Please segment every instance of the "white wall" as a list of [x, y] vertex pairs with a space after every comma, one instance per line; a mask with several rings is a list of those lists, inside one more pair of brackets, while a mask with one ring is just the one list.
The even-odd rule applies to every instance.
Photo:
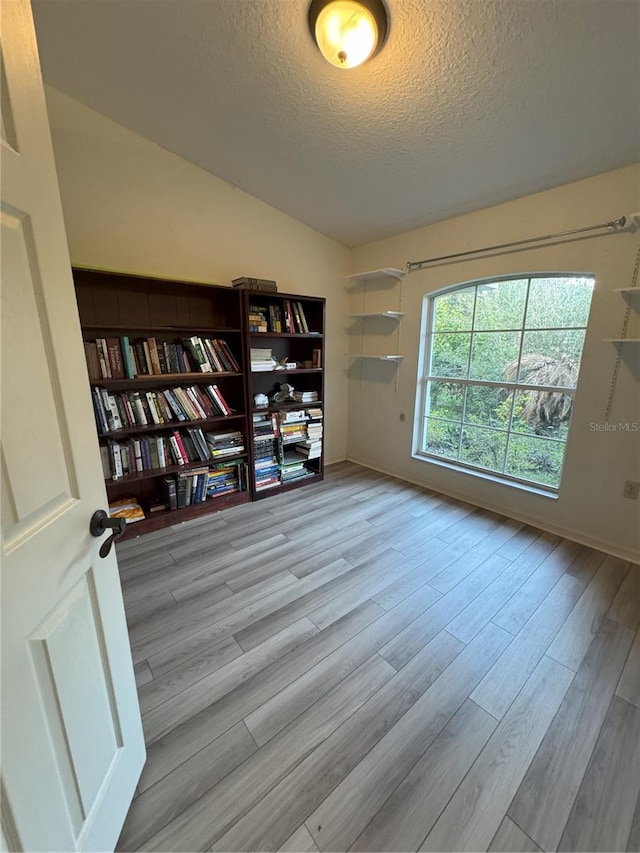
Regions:
[[[379, 361], [350, 367], [348, 455], [351, 459], [568, 536], [630, 558], [640, 556], [640, 503], [621, 498], [625, 479], [640, 481], [640, 433], [593, 432], [589, 424], [603, 422], [617, 351], [601, 339], [620, 335], [626, 304], [623, 297], [611, 290], [630, 285], [640, 241], [639, 232], [582, 239], [555, 246], [502, 254], [479, 260], [460, 262], [412, 273], [392, 288], [356, 289], [351, 296], [351, 312], [400, 308], [407, 313], [399, 328], [399, 342], [392, 326], [372, 325], [372, 335], [352, 335], [351, 351], [395, 352], [396, 344], [405, 357], [399, 369]], [[450, 285], [488, 276], [545, 271], [585, 272], [597, 276], [559, 498], [553, 500], [411, 458], [421, 310], [424, 294]], [[370, 244], [353, 251], [352, 272], [388, 267], [404, 267], [405, 262], [607, 221], [640, 209], [640, 166], [633, 166]], [[620, 369], [610, 422], [640, 423], [640, 346], [628, 345]], [[636, 298], [630, 334], [640, 337], [640, 298]]]
[[71, 258], [74, 265], [228, 285], [233, 278], [244, 275], [276, 279], [280, 291], [327, 297], [326, 382], [326, 444], [327, 462], [345, 458], [347, 425], [347, 385], [342, 354], [347, 350], [343, 323], [348, 301], [343, 285], [350, 261], [349, 250], [240, 190], [163, 149], [50, 87], [45, 89]]

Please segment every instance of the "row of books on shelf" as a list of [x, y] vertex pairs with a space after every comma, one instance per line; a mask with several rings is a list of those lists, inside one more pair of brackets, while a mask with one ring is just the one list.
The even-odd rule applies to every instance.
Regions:
[[175, 387], [159, 390], [141, 390], [110, 393], [107, 389], [99, 387], [92, 388], [92, 397], [97, 428], [100, 434], [134, 427], [166, 424], [176, 422], [194, 421], [230, 415], [233, 411], [216, 384], [205, 386]]
[[209, 385], [205, 387], [194, 386], [190, 388], [166, 388], [161, 391], [124, 391], [117, 393], [109, 393], [106, 388], [93, 388], [91, 394], [98, 432], [102, 435], [106, 433], [142, 426], [158, 426], [179, 421], [198, 421], [232, 414], [233, 410], [229, 405], [217, 385]]
[[[162, 493], [158, 499], [147, 504], [147, 512], [152, 515], [160, 511], [175, 510], [202, 503], [225, 494], [247, 490], [247, 464], [241, 460], [229, 463], [222, 463], [207, 467], [193, 469], [163, 478], [161, 482]], [[143, 508], [135, 497], [127, 497], [109, 503], [109, 513], [111, 517], [122, 517], [129, 524], [144, 520], [146, 516]]]
[[184, 508], [193, 504], [203, 503], [205, 500], [240, 491], [245, 491], [247, 487], [247, 467], [245, 462], [238, 462], [231, 464], [223, 464], [212, 467], [197, 469], [167, 477], [162, 480], [163, 495], [166, 507], [171, 510]]
[[176, 343], [158, 340], [154, 337], [133, 341], [127, 336], [120, 337], [97, 338], [93, 341], [85, 341], [84, 348], [90, 379], [96, 381], [102, 379], [132, 379], [141, 376], [200, 372], [213, 373], [240, 372], [239, 363], [224, 339], [211, 339], [193, 336]]
[[248, 320], [250, 332], [292, 333], [309, 334], [310, 330], [302, 302], [286, 299], [280, 304], [270, 304], [266, 306], [253, 303], [249, 304], [249, 316]]
[[238, 431], [204, 433], [201, 428], [187, 428], [180, 430], [175, 430], [171, 433], [133, 437], [121, 442], [111, 440], [101, 447], [101, 454], [104, 474], [106, 479], [118, 480], [125, 475], [163, 469], [172, 465], [188, 465], [200, 462], [209, 462], [213, 459], [238, 455], [244, 452], [244, 445], [242, 433]]

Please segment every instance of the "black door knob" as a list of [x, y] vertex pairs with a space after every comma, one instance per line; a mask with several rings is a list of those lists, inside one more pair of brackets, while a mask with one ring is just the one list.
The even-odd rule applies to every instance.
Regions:
[[104, 558], [108, 555], [115, 540], [124, 533], [126, 526], [126, 520], [123, 518], [111, 518], [105, 510], [96, 510], [92, 516], [90, 522], [90, 534], [96, 538], [102, 536], [104, 532], [109, 529], [113, 531], [112, 535], [102, 543], [99, 552], [100, 557]]

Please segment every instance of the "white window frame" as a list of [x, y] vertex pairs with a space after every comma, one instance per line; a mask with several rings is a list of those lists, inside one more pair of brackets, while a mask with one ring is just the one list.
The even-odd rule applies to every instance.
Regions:
[[[503, 468], [509, 449], [509, 441], [512, 433], [511, 422], [517, 391], [527, 390], [564, 393], [575, 397], [580, 378], [580, 372], [575, 387], [533, 385], [525, 383], [436, 376], [432, 375], [429, 370], [432, 354], [436, 298], [454, 292], [493, 283], [527, 279], [527, 289], [521, 327], [509, 329], [473, 329], [477, 295], [474, 301], [474, 311], [471, 322], [469, 355], [471, 359], [474, 332], [516, 332], [521, 334], [518, 358], [520, 363], [526, 331], [552, 331], [585, 330], [585, 344], [589, 318], [584, 326], [557, 326], [529, 329], [525, 326], [531, 281], [535, 279], [556, 278], [588, 278], [594, 280], [594, 293], [596, 285], [596, 277], [593, 273], [561, 271], [518, 273], [481, 278], [459, 283], [425, 294], [423, 304], [418, 371], [418, 384], [414, 424], [413, 458], [439, 466], [475, 476], [497, 483], [518, 488], [548, 497], [557, 498], [561, 487], [567, 446], [569, 441], [573, 417], [570, 421], [566, 441], [546, 436], [545, 440], [565, 445], [558, 486], [537, 482], [463, 461], [430, 453], [422, 448], [425, 435], [425, 422], [427, 417], [433, 417], [427, 413], [429, 382], [448, 382], [477, 387], [483, 386], [505, 388], [513, 392], [508, 429], [504, 430], [482, 424], [471, 425], [506, 434], [505, 454], [503, 458]], [[460, 432], [461, 443], [464, 424], [462, 420]], [[447, 423], [457, 422], [435, 417]]]

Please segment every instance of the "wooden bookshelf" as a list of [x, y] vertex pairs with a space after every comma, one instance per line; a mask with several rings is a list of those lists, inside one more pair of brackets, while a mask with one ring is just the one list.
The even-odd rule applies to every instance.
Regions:
[[[139, 503], [145, 513], [145, 519], [128, 525], [124, 537], [134, 536], [251, 500], [252, 494], [247, 462], [249, 455], [242, 293], [232, 288], [76, 268], [73, 272], [84, 342], [90, 344], [99, 338], [119, 340], [122, 359], [125, 363], [123, 337], [133, 345], [153, 338], [161, 355], [161, 373], [140, 373], [110, 378], [100, 375], [89, 378], [92, 392], [100, 389], [118, 400], [121, 418], [126, 409], [121, 395], [137, 392], [146, 399], [146, 393], [160, 397], [165, 390], [197, 388], [205, 395], [207, 386], [215, 385], [231, 410], [230, 415], [211, 412], [211, 416], [194, 418], [193, 411], [187, 420], [169, 419], [170, 407], [161, 401], [166, 410], [164, 422], [132, 423], [130, 414], [121, 429], [98, 429], [101, 449], [114, 442], [128, 448], [141, 442], [160, 441], [157, 436], [170, 436], [175, 431], [193, 442], [187, 430], [207, 432], [240, 431], [244, 450], [232, 455], [206, 459], [195, 458], [179, 465], [168, 459], [165, 467], [148, 467], [149, 455], [145, 460], [145, 470], [133, 470], [116, 478], [104, 477], [109, 501], [132, 497]], [[196, 469], [209, 468], [236, 460], [245, 466], [244, 491], [225, 492], [181, 508], [149, 511], [149, 507], [163, 500], [163, 480]], [[169, 353], [193, 336], [212, 341], [224, 341], [240, 370], [170, 370]], [[129, 449], [123, 455], [129, 461]]]
[[[297, 447], [300, 442], [283, 440], [284, 420], [296, 412], [320, 410], [322, 416], [305, 422], [305, 433], [309, 423], [313, 423], [316, 430], [324, 423], [325, 300], [321, 298], [261, 291], [243, 291], [243, 313], [245, 337], [246, 391], [252, 417], [262, 419], [257, 425], [250, 421], [249, 428], [255, 434], [249, 444], [249, 472], [254, 499], [259, 500], [322, 480], [324, 469], [324, 435], [320, 439], [322, 449], [319, 457], [307, 459]], [[273, 397], [283, 383], [292, 385], [295, 391], [311, 391], [317, 396], [316, 400], [306, 402], [290, 400], [276, 402]], [[290, 365], [269, 370], [251, 370], [251, 350], [267, 350], [278, 363]], [[269, 405], [256, 405], [255, 398], [259, 393], [269, 397]], [[269, 423], [275, 425], [273, 438], [268, 437]], [[262, 428], [267, 431], [261, 439], [259, 432]], [[292, 428], [293, 421], [285, 425]]]

